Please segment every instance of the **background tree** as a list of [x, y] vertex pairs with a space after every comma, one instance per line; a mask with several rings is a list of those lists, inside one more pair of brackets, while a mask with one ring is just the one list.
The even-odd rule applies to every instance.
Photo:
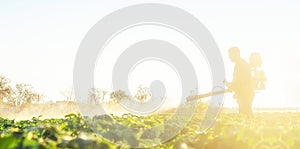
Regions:
[[27, 104], [38, 103], [43, 99], [43, 95], [35, 92], [34, 93], [33, 88], [32, 86], [27, 84], [19, 83], [20, 84], [16, 84], [15, 97], [14, 96], [15, 102], [15, 104], [18, 105]]
[[118, 91], [114, 91], [110, 93], [110, 102], [118, 103], [120, 100], [126, 100], [131, 98], [125, 93], [125, 92], [121, 90], [116, 90]]
[[62, 94], [64, 99], [62, 100], [67, 101], [71, 101], [75, 102], [76, 100], [74, 90], [74, 88], [69, 88], [71, 89], [66, 90], [61, 93]]
[[97, 104], [104, 102], [105, 96], [107, 93], [107, 91], [101, 89], [93, 88], [89, 90], [89, 96], [88, 94], [89, 101], [90, 103]]
[[12, 88], [9, 84], [11, 81], [7, 78], [4, 76], [0, 76], [0, 101], [2, 102], [5, 100], [3, 99], [9, 100], [11, 97], [13, 93], [13, 89]]
[[137, 101], [142, 102], [144, 102], [150, 99], [152, 95], [149, 88], [147, 87], [142, 87], [141, 84], [138, 88], [137, 92], [134, 97]]

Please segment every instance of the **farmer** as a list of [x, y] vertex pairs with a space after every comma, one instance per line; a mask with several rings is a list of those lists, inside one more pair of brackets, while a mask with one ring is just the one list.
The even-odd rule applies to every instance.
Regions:
[[240, 51], [237, 47], [233, 47], [229, 49], [229, 56], [232, 62], [235, 63], [234, 71], [233, 75], [233, 79], [231, 83], [226, 83], [227, 86], [230, 91], [234, 92], [234, 96], [233, 96], [237, 101], [239, 108], [239, 112], [240, 114], [244, 114], [248, 116], [252, 116], [252, 103], [254, 96], [254, 88], [252, 84], [252, 78], [250, 65], [244, 60], [240, 57]]

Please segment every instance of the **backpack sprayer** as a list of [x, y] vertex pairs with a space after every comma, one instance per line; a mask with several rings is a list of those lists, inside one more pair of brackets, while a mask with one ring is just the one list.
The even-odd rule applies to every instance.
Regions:
[[249, 60], [249, 64], [251, 68], [252, 76], [253, 80], [252, 83], [254, 84], [252, 84], [255, 90], [261, 90], [265, 89], [265, 84], [266, 78], [265, 74], [263, 70], [261, 70], [262, 61], [261, 57], [259, 53], [252, 53], [250, 56]]
[[[264, 71], [261, 69], [262, 61], [261, 57], [259, 53], [252, 53], [249, 58], [249, 63], [251, 70], [252, 80], [252, 84], [251, 84], [254, 90], [261, 90], [265, 89], [265, 85], [266, 77]], [[203, 94], [197, 95], [195, 95], [187, 97], [187, 101], [191, 101], [216, 95], [223, 94], [228, 93], [226, 92], [231, 92], [230, 90], [226, 89], [225, 90], [217, 91], [215, 91]]]

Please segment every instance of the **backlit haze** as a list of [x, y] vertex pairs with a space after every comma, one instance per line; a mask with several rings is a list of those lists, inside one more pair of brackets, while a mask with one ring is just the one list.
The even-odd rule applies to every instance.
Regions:
[[[139, 0], [123, 1], [68, 1], [49, 1], [45, 2], [35, 1], [11, 1], [1, 2], [0, 9], [0, 74], [9, 78], [15, 83], [20, 82], [29, 83], [38, 91], [44, 94], [46, 100], [63, 100], [61, 93], [72, 88], [73, 66], [77, 50], [80, 43], [89, 29], [104, 16], [120, 8], [134, 4], [140, 4]], [[225, 67], [227, 80], [231, 81], [234, 65], [230, 62], [227, 51], [230, 47], [235, 46], [240, 48], [242, 57], [247, 61], [252, 52], [259, 52], [263, 60], [263, 68], [267, 77], [266, 90], [258, 92], [254, 99], [254, 107], [300, 107], [300, 68], [300, 16], [299, 1], [294, 0], [286, 1], [256, 0], [246, 3], [236, 0], [221, 2], [215, 0], [209, 1], [182, 1], [174, 0], [158, 1], [150, 0], [146, 2], [154, 2], [168, 4], [184, 9], [198, 18], [208, 29], [215, 39], [222, 53]], [[96, 87], [110, 90], [111, 85], [109, 80], [114, 62], [124, 49], [130, 45], [141, 40], [150, 39], [159, 39], [168, 41], [183, 50], [193, 63], [199, 79], [199, 93], [209, 92], [212, 88], [210, 73], [205, 57], [202, 53], [196, 51], [195, 46], [187, 39], [179, 33], [171, 29], [157, 26], [146, 25], [130, 29], [121, 33], [109, 43], [101, 56], [95, 69], [95, 83]], [[168, 98], [177, 103], [181, 86], [177, 74], [166, 64], [156, 61], [148, 61], [136, 66], [129, 77], [130, 90], [134, 92], [140, 84], [146, 86], [154, 80], [162, 80], [166, 86]], [[225, 96], [225, 107], [237, 107], [231, 93]]]

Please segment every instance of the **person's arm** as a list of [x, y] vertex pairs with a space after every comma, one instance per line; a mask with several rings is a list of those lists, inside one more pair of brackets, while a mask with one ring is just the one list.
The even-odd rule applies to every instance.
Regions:
[[225, 82], [225, 83], [227, 87], [230, 92], [235, 91], [235, 89], [237, 85], [237, 83], [239, 79], [238, 77], [239, 77], [237, 69], [238, 69], [237, 66], [235, 66], [232, 80], [231, 82]]
[[226, 86], [228, 91], [232, 92], [233, 91], [232, 88], [232, 83], [231, 82], [227, 82], [225, 79], [224, 82]]

